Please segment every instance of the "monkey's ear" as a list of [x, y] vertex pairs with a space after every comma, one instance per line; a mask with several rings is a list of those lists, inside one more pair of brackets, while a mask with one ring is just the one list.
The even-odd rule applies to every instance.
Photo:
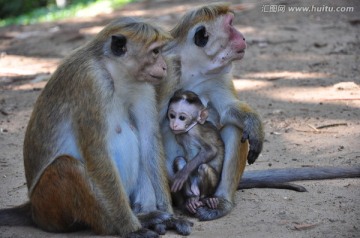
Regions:
[[126, 46], [127, 40], [125, 36], [121, 35], [113, 35], [111, 38], [111, 49], [112, 53], [116, 56], [121, 56], [125, 54], [127, 50]]
[[198, 122], [201, 124], [204, 124], [208, 117], [208, 111], [205, 107], [204, 109], [200, 110], [198, 118]]
[[205, 26], [199, 26], [196, 30], [194, 37], [194, 43], [199, 47], [203, 47], [207, 44], [209, 37], [207, 32]]

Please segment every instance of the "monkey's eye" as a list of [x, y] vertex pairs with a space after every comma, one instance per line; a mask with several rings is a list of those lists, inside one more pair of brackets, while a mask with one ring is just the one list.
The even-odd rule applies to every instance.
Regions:
[[179, 120], [184, 121], [185, 121], [186, 117], [185, 116], [181, 116], [180, 115]]
[[175, 117], [175, 115], [173, 114], [169, 114], [169, 118], [172, 119], [176, 118]]
[[160, 49], [158, 48], [156, 48], [152, 50], [153, 55], [156, 56], [160, 53]]
[[199, 26], [196, 30], [194, 37], [194, 42], [198, 47], [202, 47], [206, 46], [207, 42], [208, 42], [209, 36], [206, 30], [205, 26]]

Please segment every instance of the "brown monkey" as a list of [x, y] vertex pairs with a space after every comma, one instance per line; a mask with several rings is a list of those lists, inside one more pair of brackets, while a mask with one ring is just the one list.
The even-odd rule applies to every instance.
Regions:
[[[165, 169], [162, 144], [158, 136], [159, 131], [154, 84], [158, 84], [167, 75], [167, 67], [160, 50], [171, 37], [161, 29], [143, 21], [130, 18], [122, 18], [109, 24], [91, 41], [67, 57], [54, 73], [36, 102], [25, 136], [24, 145], [24, 165], [30, 201], [22, 207], [0, 211], [0, 225], [22, 224], [31, 221], [46, 231], [59, 232], [70, 231], [84, 225], [99, 234], [114, 234], [132, 237], [158, 237], [157, 233], [145, 228], [152, 228], [163, 234], [165, 226], [176, 229], [180, 234], [186, 235], [190, 233], [190, 222], [173, 219], [170, 196]], [[20, 213], [25, 213], [31, 220], [22, 222]]]
[[220, 180], [221, 171], [224, 158], [224, 145], [217, 128], [207, 120], [208, 116], [208, 112], [197, 95], [190, 91], [186, 91], [178, 90], [170, 100], [168, 110], [168, 116], [170, 123], [170, 127], [177, 141], [183, 148], [186, 156], [176, 158], [174, 162], [174, 170], [175, 174], [171, 188], [171, 192], [177, 192], [181, 190], [186, 200], [185, 207], [191, 213], [196, 213], [197, 208], [204, 205], [214, 209], [217, 207], [218, 201], [217, 197], [212, 197]]
[[[184, 151], [176, 142], [175, 138], [169, 127], [166, 116], [167, 104], [174, 92], [179, 89], [190, 90], [196, 93], [204, 104], [209, 110], [209, 120], [215, 125], [221, 127], [221, 137], [225, 145], [225, 155], [220, 182], [213, 196], [218, 198], [219, 203], [216, 210], [203, 205], [197, 209], [196, 216], [201, 220], [209, 220], [218, 218], [227, 214], [231, 211], [234, 205], [234, 195], [247, 161], [251, 164], [255, 161], [262, 149], [264, 134], [262, 124], [258, 114], [246, 104], [238, 99], [237, 93], [233, 85], [231, 73], [232, 61], [242, 59], [245, 53], [246, 46], [245, 37], [232, 26], [234, 15], [230, 10], [229, 5], [224, 3], [217, 3], [204, 6], [186, 13], [175, 27], [170, 31], [174, 39], [166, 47], [166, 54], [172, 57], [176, 66], [168, 79], [163, 82], [159, 91], [161, 128], [167, 159], [167, 169], [169, 177], [173, 177], [172, 165], [176, 156], [184, 156]], [[250, 151], [247, 146], [249, 141]]]
[[[219, 204], [216, 209], [210, 209], [205, 206], [197, 208], [196, 216], [201, 220], [209, 220], [218, 218], [230, 212], [233, 206], [233, 200], [236, 189], [259, 187], [292, 189], [298, 191], [307, 191], [303, 187], [291, 184], [284, 183], [298, 180], [360, 177], [360, 166], [337, 168], [330, 167], [320, 168], [304, 168], [282, 169], [259, 171], [248, 171], [242, 176], [247, 160], [249, 164], [253, 163], [261, 151], [264, 137], [262, 125], [258, 115], [248, 106], [243, 102], [239, 101], [231, 79], [231, 73], [232, 61], [241, 59], [244, 55], [246, 47], [245, 39], [242, 34], [232, 26], [233, 15], [228, 4], [218, 3], [197, 8], [185, 14], [171, 33], [174, 38], [166, 48], [166, 55], [172, 55], [175, 66], [171, 72], [171, 77], [163, 83], [159, 91], [161, 127], [167, 158], [167, 170], [170, 177], [174, 174], [172, 169], [173, 161], [176, 156], [183, 156], [182, 148], [177, 144], [174, 136], [169, 129], [166, 113], [168, 100], [176, 90], [181, 89], [195, 91], [209, 110], [209, 120], [221, 128], [221, 135], [225, 145], [225, 158], [220, 183], [214, 195], [219, 198]], [[250, 143], [250, 150], [248, 150], [248, 143], [239, 143], [246, 140]], [[239, 179], [243, 178], [239, 185]]]

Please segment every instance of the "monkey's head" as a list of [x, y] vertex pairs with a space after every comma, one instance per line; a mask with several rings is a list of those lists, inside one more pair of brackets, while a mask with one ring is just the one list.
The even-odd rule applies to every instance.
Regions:
[[204, 124], [208, 116], [208, 110], [205, 108], [197, 94], [190, 91], [185, 91], [179, 90], [175, 92], [174, 96], [170, 99], [168, 109], [168, 116], [170, 123], [170, 127], [174, 134], [178, 134], [182, 133], [187, 132], [194, 126], [198, 123]]
[[225, 69], [230, 67], [232, 61], [242, 59], [245, 53], [246, 45], [245, 38], [233, 25], [234, 14], [230, 9], [229, 5], [225, 3], [216, 3], [207, 5], [189, 12], [184, 16], [180, 22], [171, 32], [171, 33], [175, 40], [175, 45], [180, 45], [179, 52], [186, 60], [189, 65], [195, 65], [201, 70], [203, 74], [210, 74], [222, 72]]
[[142, 20], [131, 18], [121, 18], [112, 22], [103, 29], [96, 37], [93, 42], [98, 51], [102, 51], [106, 61], [106, 65], [112, 76], [127, 74], [131, 78], [141, 82], [159, 83], [167, 74], [167, 66], [162, 54], [162, 48], [171, 38], [170, 34], [160, 28]]

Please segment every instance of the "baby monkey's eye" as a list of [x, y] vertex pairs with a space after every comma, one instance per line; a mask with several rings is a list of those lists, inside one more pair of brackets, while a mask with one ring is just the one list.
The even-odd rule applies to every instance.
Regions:
[[175, 117], [175, 115], [173, 114], [169, 114], [170, 119], [174, 119]]
[[186, 117], [185, 116], [181, 116], [178, 118], [182, 121], [185, 121]]

